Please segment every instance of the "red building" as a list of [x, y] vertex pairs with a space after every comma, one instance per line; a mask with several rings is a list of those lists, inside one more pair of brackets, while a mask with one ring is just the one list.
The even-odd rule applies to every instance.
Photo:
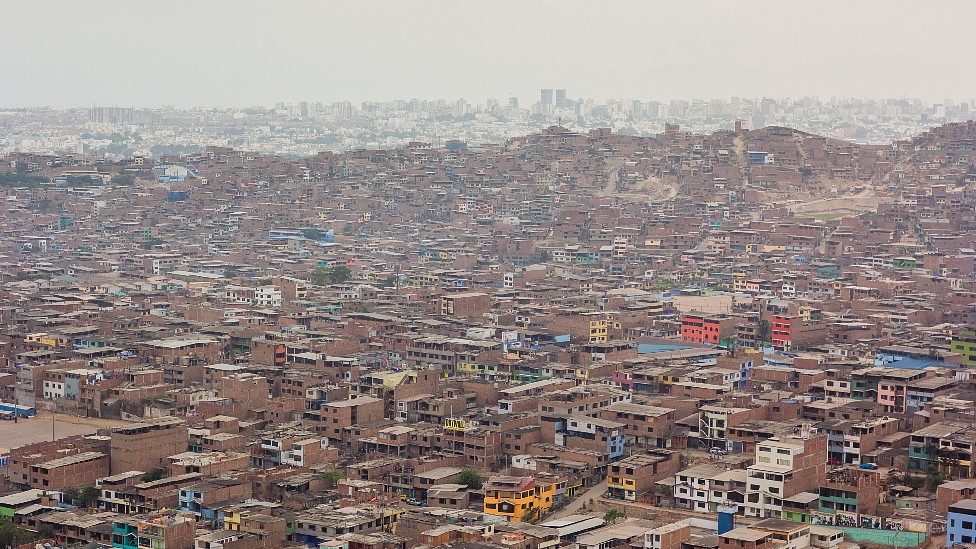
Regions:
[[789, 316], [775, 315], [772, 319], [770, 328], [772, 344], [774, 347], [787, 349], [790, 347], [791, 333], [791, 325], [795, 317]]
[[810, 321], [798, 315], [777, 315], [773, 316], [770, 322], [770, 339], [774, 348], [788, 351], [794, 347], [823, 343], [827, 338], [827, 326], [823, 323]]
[[703, 344], [719, 344], [723, 337], [735, 335], [735, 320], [725, 315], [721, 315], [691, 312], [684, 315], [682, 319], [681, 328], [682, 341]]

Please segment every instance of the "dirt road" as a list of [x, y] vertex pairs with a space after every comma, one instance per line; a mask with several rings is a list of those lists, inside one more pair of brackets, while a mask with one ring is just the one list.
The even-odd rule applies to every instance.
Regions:
[[563, 508], [551, 515], [546, 516], [546, 521], [575, 514], [581, 509], [583, 505], [588, 503], [591, 499], [595, 502], [599, 500], [607, 491], [606, 481], [603, 480], [588, 490], [577, 497]]

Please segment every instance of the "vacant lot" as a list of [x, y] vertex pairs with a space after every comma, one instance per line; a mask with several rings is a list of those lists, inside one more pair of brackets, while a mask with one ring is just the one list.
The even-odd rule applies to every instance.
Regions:
[[849, 215], [856, 215], [867, 211], [876, 210], [882, 199], [869, 193], [864, 193], [860, 195], [838, 197], [815, 200], [799, 204], [792, 205], [788, 208], [798, 215], [813, 215], [824, 214], [837, 217], [843, 217]]
[[[31, 443], [52, 440], [52, 415], [48, 412], [43, 412], [34, 418], [17, 421], [0, 421], [0, 451], [12, 449]], [[98, 429], [109, 428], [126, 424], [126, 421], [77, 417], [58, 413], [54, 422], [54, 436], [58, 438], [95, 433]]]

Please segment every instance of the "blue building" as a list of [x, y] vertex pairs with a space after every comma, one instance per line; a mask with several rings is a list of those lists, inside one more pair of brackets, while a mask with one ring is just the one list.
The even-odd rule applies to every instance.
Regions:
[[949, 547], [960, 544], [968, 544], [976, 542], [976, 500], [963, 500], [949, 506], [946, 521], [947, 529], [945, 546]]
[[27, 418], [32, 417], [37, 414], [35, 408], [26, 406], [2, 402], [0, 402], [0, 414], [12, 416], [16, 415], [17, 416]]
[[246, 499], [250, 496], [250, 486], [241, 481], [229, 479], [216, 479], [197, 483], [179, 489], [179, 510], [192, 513], [200, 520], [221, 525], [224, 521], [224, 515], [223, 504], [229, 501], [238, 501]]
[[873, 363], [876, 366], [911, 369], [919, 370], [930, 366], [955, 368], [957, 365], [945, 362], [941, 352], [935, 351], [934, 353], [928, 349], [905, 346], [892, 345], [894, 346], [881, 347], [877, 349]]
[[268, 240], [273, 241], [296, 239], [305, 239], [305, 234], [302, 229], [288, 228], [277, 228], [269, 230], [268, 235]]
[[772, 155], [764, 151], [746, 151], [746, 160], [748, 164], [762, 164], [771, 163]]
[[611, 460], [623, 456], [626, 437], [621, 424], [617, 422], [584, 416], [574, 416], [569, 417], [566, 421], [565, 431], [560, 438], [560, 433], [556, 433], [556, 443], [565, 446], [573, 446], [565, 439], [575, 437], [589, 440], [606, 441], [606, 450]]

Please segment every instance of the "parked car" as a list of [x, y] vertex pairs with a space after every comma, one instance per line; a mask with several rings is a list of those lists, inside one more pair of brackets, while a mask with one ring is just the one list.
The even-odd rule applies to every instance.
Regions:
[[828, 459], [827, 462], [828, 465], [835, 466], [841, 465], [843, 463], [839, 460], [835, 459]]
[[876, 470], [878, 469], [878, 465], [873, 463], [864, 463], [860, 465], [861, 470], [862, 469], [872, 470]]

